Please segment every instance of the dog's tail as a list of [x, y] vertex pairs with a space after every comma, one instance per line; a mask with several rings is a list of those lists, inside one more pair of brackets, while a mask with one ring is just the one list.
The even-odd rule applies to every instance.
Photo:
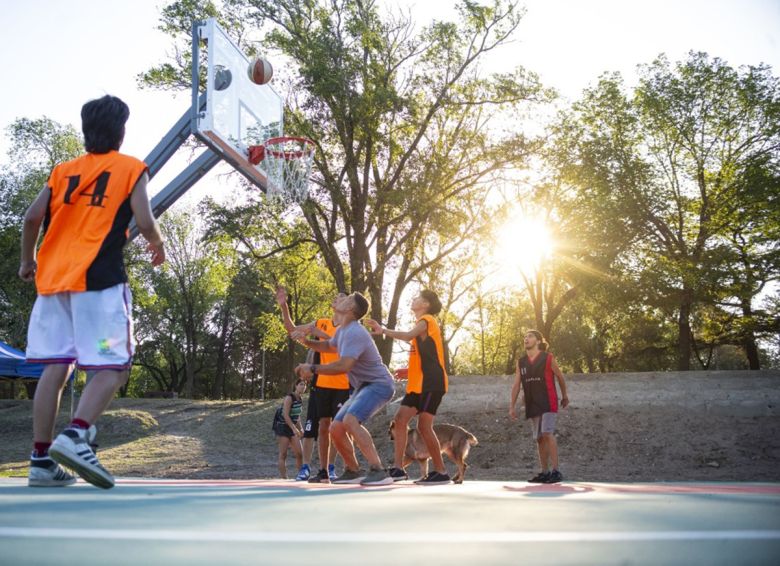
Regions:
[[478, 440], [473, 434], [469, 433], [467, 435], [467, 441], [471, 446], [475, 446], [478, 445]]

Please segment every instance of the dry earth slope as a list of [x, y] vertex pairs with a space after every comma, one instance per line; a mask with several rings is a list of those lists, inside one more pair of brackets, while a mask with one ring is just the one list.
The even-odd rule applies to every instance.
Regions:
[[[557, 431], [562, 469], [566, 479], [585, 481], [780, 481], [780, 372], [775, 371], [745, 372], [716, 372], [589, 374], [567, 376], [571, 406], [561, 412]], [[278, 400], [213, 402], [155, 399], [117, 399], [98, 424], [101, 461], [117, 475], [178, 478], [269, 478], [277, 476], [276, 443], [269, 426]], [[506, 413], [513, 377], [507, 376], [454, 377], [437, 419], [464, 426], [480, 439], [470, 456], [467, 480], [525, 480], [537, 469], [535, 448], [524, 422], [510, 422]], [[31, 403], [27, 401], [0, 401], [0, 424], [5, 442], [0, 445], [0, 475], [25, 475], [31, 439]], [[380, 454], [389, 461], [393, 450], [386, 431], [403, 389], [399, 382], [399, 394], [392, 405], [369, 422]], [[67, 421], [68, 403], [64, 401], [58, 427]], [[414, 463], [410, 475], [418, 474]]]

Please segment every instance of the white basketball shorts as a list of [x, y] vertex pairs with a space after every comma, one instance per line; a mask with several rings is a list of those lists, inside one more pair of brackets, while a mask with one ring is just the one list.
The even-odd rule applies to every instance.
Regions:
[[131, 313], [131, 294], [128, 285], [124, 283], [99, 291], [69, 292], [38, 296], [32, 311], [28, 330], [27, 361], [32, 363], [65, 364], [76, 362], [80, 369], [97, 371], [105, 369], [121, 370], [128, 369], [131, 365], [134, 352], [133, 327]]

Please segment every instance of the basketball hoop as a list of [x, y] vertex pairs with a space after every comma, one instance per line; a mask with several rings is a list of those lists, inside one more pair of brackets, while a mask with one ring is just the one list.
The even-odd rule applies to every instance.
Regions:
[[316, 146], [312, 140], [302, 137], [285, 137], [269, 138], [263, 145], [249, 147], [249, 160], [254, 166], [262, 162], [262, 167], [268, 178], [267, 196], [290, 202], [302, 203], [308, 198], [309, 180]]

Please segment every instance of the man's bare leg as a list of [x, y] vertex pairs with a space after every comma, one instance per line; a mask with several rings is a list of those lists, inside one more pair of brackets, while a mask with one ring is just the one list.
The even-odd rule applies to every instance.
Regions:
[[33, 435], [35, 443], [51, 443], [54, 435], [54, 428], [62, 394], [72, 367], [70, 364], [52, 364], [46, 366], [37, 384], [33, 404]]
[[94, 424], [100, 416], [108, 407], [121, 387], [126, 383], [129, 374], [127, 370], [118, 371], [114, 370], [101, 370], [96, 372], [94, 376], [85, 387], [75, 413], [74, 418], [82, 420], [90, 424]]
[[332, 441], [344, 461], [346, 470], [356, 471], [360, 468], [356, 457], [353, 443], [350, 436], [350, 432], [347, 428], [344, 422], [336, 421], [331, 424], [330, 431]]

